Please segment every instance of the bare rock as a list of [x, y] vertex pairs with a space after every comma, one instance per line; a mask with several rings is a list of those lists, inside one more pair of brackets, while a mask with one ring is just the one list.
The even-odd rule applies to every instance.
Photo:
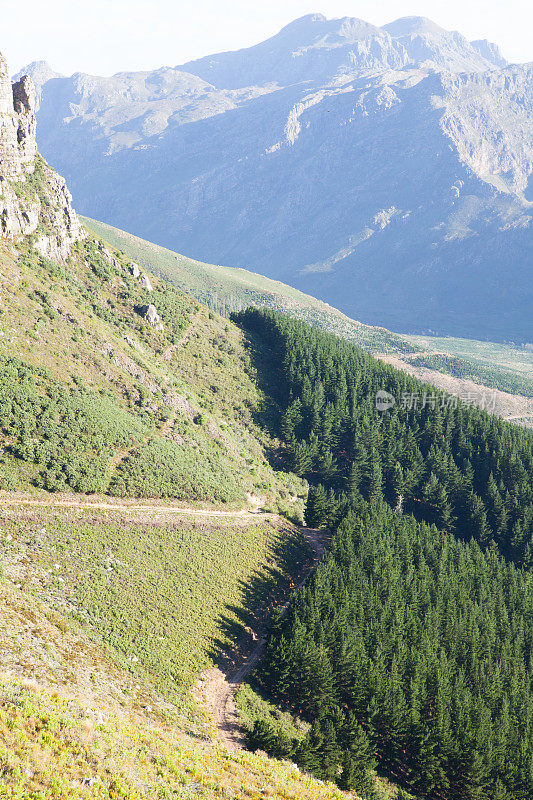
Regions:
[[146, 290], [150, 292], [153, 291], [153, 288], [149, 278], [144, 272], [139, 278], [139, 282], [143, 285]]
[[142, 313], [145, 319], [154, 327], [158, 327], [158, 330], [162, 328], [160, 318], [154, 305], [152, 303], [142, 307]]
[[32, 80], [27, 75], [12, 86], [5, 58], [0, 53], [0, 174], [7, 179], [23, 180], [27, 173], [34, 172], [34, 162], [37, 151], [35, 136], [36, 121], [35, 116], [35, 91]]
[[139, 266], [134, 262], [131, 262], [130, 267], [129, 265], [129, 270], [131, 274], [135, 279], [139, 279], [141, 274]]
[[12, 85], [5, 58], [0, 53], [0, 236], [13, 239], [36, 233], [40, 223], [47, 233], [39, 233], [35, 246], [41, 254], [53, 259], [63, 261], [68, 257], [72, 244], [84, 236], [80, 223], [71, 205], [71, 197], [64, 180], [42, 161], [40, 165], [38, 192], [31, 186], [24, 187], [27, 175], [36, 172], [37, 157], [35, 105], [35, 88], [31, 78], [25, 75]]
[[124, 338], [131, 348], [136, 349], [140, 349], [138, 344], [137, 343], [132, 337], [125, 333]]

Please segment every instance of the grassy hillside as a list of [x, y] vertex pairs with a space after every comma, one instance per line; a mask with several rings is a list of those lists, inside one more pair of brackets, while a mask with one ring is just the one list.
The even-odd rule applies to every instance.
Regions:
[[[153, 798], [330, 798], [343, 796], [325, 783], [316, 782], [286, 763], [274, 763], [261, 755], [225, 751], [213, 741], [213, 729], [189, 691], [200, 671], [217, 663], [237, 666], [236, 649], [250, 655], [271, 610], [284, 604], [314, 559], [303, 531], [285, 519], [301, 520], [308, 485], [304, 479], [278, 469], [287, 450], [275, 433], [279, 407], [275, 390], [280, 365], [264, 337], [243, 331], [222, 315], [251, 302], [278, 307], [376, 351], [387, 350], [398, 356], [422, 354], [395, 334], [355, 323], [324, 304], [247, 272], [199, 265], [145, 243], [133, 252], [121, 241], [120, 250], [89, 233], [63, 265], [39, 256], [30, 237], [15, 245], [0, 239], [0, 374], [3, 390], [0, 400], [0, 675], [0, 795], [36, 800], [46, 797]], [[180, 278], [168, 268], [170, 256], [181, 267]], [[189, 290], [194, 299], [166, 281], [165, 276]]]
[[479, 384], [510, 393], [533, 397], [533, 354], [520, 347], [449, 337], [445, 338], [396, 334], [379, 327], [365, 325], [349, 318], [331, 306], [284, 284], [245, 270], [207, 264], [195, 261], [100, 222], [85, 218], [85, 223], [96, 233], [143, 266], [148, 267], [197, 299], [224, 315], [252, 304], [276, 309], [340, 336], [374, 353], [395, 353], [407, 358], [412, 353], [416, 363], [442, 373], [458, 378], [469, 378]]
[[304, 538], [295, 528], [274, 518], [195, 519], [188, 517], [175, 521], [162, 513], [156, 522], [150, 512], [88, 512], [80, 509], [59, 513], [53, 509], [33, 510], [13, 508], [0, 512], [0, 553], [5, 577], [21, 588], [88, 627], [113, 650], [118, 661], [131, 670], [147, 674], [162, 693], [180, 703], [198, 673], [247, 636], [246, 627], [269, 598], [286, 595], [290, 583], [311, 557]]
[[326, 330], [332, 332], [368, 349], [396, 352], [412, 352], [418, 349], [407, 342], [400, 336], [380, 327], [365, 325], [349, 318], [333, 307], [280, 282], [243, 269], [212, 265], [196, 261], [108, 225], [88, 218], [82, 218], [90, 229], [144, 267], [148, 268], [222, 315], [227, 316], [250, 305], [259, 305], [283, 311]]
[[262, 755], [222, 749], [211, 740], [204, 724], [200, 724], [189, 734], [183, 732], [182, 717], [143, 679], [115, 665], [108, 651], [88, 640], [84, 631], [18, 588], [0, 580], [0, 644], [0, 796], [22, 800], [81, 800], [86, 797], [101, 800], [160, 798], [219, 800], [230, 797], [239, 800], [268, 797], [281, 800], [338, 800], [346, 796], [331, 786], [300, 773], [292, 764], [276, 762]]
[[[177, 500], [243, 504], [247, 493], [277, 500], [288, 493], [286, 476], [273, 472], [264, 454], [275, 445], [257, 422], [264, 401], [254, 377], [249, 348], [238, 328], [150, 274], [151, 292], [132, 276], [127, 258], [110, 252], [92, 236], [77, 245], [67, 265], [59, 265], [39, 256], [27, 241], [14, 250], [6, 241], [0, 242], [1, 284], [3, 299], [0, 321], [0, 372], [4, 392], [0, 412], [0, 487], [94, 492], [125, 496], [171, 497]], [[157, 327], [148, 324], [142, 312], [152, 302], [162, 322]]]

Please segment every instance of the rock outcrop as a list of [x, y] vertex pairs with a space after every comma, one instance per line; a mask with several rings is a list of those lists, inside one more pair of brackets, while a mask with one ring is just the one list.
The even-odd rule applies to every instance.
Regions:
[[25, 174], [33, 172], [33, 166], [37, 151], [35, 133], [36, 123], [34, 111], [35, 93], [31, 79], [26, 76], [13, 85], [11, 83], [6, 62], [0, 53], [0, 174], [3, 179], [15, 180], [23, 178]]
[[141, 284], [147, 291], [152, 292], [153, 288], [150, 280], [148, 276], [144, 273], [140, 276], [139, 281]]
[[62, 177], [57, 174], [38, 156], [36, 140], [35, 93], [33, 81], [26, 75], [12, 85], [5, 58], [0, 53], [0, 236], [15, 239], [35, 233], [35, 246], [41, 254], [55, 260], [66, 260], [72, 244], [83, 236], [79, 221], [71, 205], [71, 196]]
[[143, 316], [150, 325], [158, 330], [162, 330], [163, 328], [159, 315], [156, 308], [153, 304], [149, 304], [141, 307], [141, 312]]

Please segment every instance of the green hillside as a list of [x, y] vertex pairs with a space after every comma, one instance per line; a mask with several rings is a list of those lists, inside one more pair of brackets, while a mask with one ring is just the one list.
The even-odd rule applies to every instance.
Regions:
[[[0, 409], [0, 487], [24, 489], [39, 488], [55, 491], [95, 492], [121, 496], [165, 497], [177, 500], [243, 504], [247, 493], [277, 500], [289, 494], [285, 476], [274, 473], [265, 456], [265, 448], [275, 446], [256, 421], [264, 400], [254, 379], [250, 352], [239, 329], [150, 274], [151, 292], [131, 275], [126, 257], [109, 253], [99, 241], [89, 238], [77, 243], [67, 264], [61, 266], [40, 256], [27, 241], [15, 252], [5, 241], [0, 243], [1, 280], [4, 298], [0, 326], [0, 370], [4, 394]], [[156, 326], [149, 325], [142, 310], [153, 303], [162, 322]]]
[[81, 217], [86, 225], [98, 235], [145, 268], [166, 279], [185, 292], [226, 317], [250, 305], [262, 306], [283, 311], [373, 351], [403, 352], [415, 352], [418, 348], [408, 343], [400, 336], [379, 327], [365, 325], [349, 318], [333, 307], [282, 283], [243, 269], [219, 266], [198, 262], [101, 222]]
[[100, 236], [138, 263], [170, 281], [176, 286], [226, 317], [250, 304], [282, 311], [350, 341], [373, 353], [395, 353], [404, 357], [420, 354], [420, 360], [415, 359], [413, 363], [459, 378], [468, 378], [485, 386], [528, 397], [533, 397], [533, 353], [520, 347], [450, 337], [446, 338], [397, 334], [380, 327], [365, 325], [349, 318], [331, 306], [286, 285], [246, 270], [207, 264], [193, 260], [103, 223], [85, 218], [85, 223]]

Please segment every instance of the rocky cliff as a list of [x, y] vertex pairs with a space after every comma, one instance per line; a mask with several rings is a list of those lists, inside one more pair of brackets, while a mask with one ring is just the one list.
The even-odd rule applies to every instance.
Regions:
[[51, 169], [37, 153], [35, 105], [35, 88], [32, 80], [27, 74], [12, 84], [5, 59], [0, 53], [0, 236], [15, 239], [24, 236], [35, 235], [35, 248], [43, 255], [58, 260], [65, 260], [69, 254], [72, 243], [82, 237], [81, 226], [71, 204], [71, 197], [64, 180]]

